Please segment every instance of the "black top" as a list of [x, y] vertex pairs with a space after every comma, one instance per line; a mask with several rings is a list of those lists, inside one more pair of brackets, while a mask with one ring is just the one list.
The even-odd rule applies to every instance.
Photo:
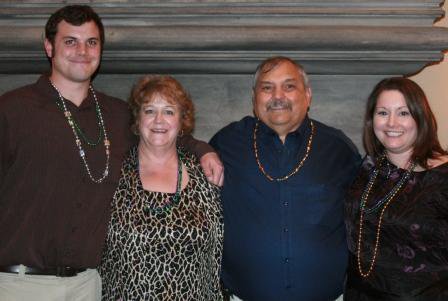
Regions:
[[223, 237], [223, 222], [218, 188], [207, 181], [195, 157], [186, 153], [182, 161], [189, 175], [188, 185], [180, 192], [179, 203], [169, 210], [158, 213], [145, 210], [146, 206], [162, 208], [166, 202], [171, 202], [174, 194], [144, 190], [138, 170], [138, 153], [135, 148], [123, 164], [122, 175], [112, 201], [112, 214], [102, 263], [99, 270], [102, 278], [103, 293], [102, 300], [146, 300], [185, 301], [189, 300], [206, 301], [217, 301], [222, 300], [219, 282]]
[[[345, 300], [448, 300], [448, 163], [426, 171], [414, 172], [406, 185], [398, 195], [391, 201], [384, 214], [380, 235], [380, 239], [378, 253], [372, 274], [364, 280], [359, 274], [356, 257], [360, 212], [359, 208], [361, 195], [368, 181], [374, 164], [370, 158], [366, 157], [356, 181], [349, 191], [346, 206], [346, 217], [347, 235], [350, 257], [348, 279], [348, 286], [344, 296]], [[367, 203], [369, 209], [389, 192], [405, 171], [392, 165], [383, 164]], [[372, 258], [379, 215], [382, 207], [366, 216], [363, 225], [361, 260], [364, 273], [367, 270]]]
[[[347, 252], [343, 214], [345, 193], [355, 176], [360, 164], [360, 158], [352, 142], [340, 131], [313, 120], [316, 129], [309, 155], [301, 169], [287, 180], [282, 182], [271, 182], [262, 174], [256, 163], [253, 146], [253, 133], [255, 121], [254, 117], [246, 117], [240, 121], [232, 123], [217, 133], [210, 142], [219, 152], [225, 167], [225, 182], [222, 192], [225, 226], [222, 278], [225, 286], [244, 300], [282, 301], [293, 300], [335, 300], [342, 292], [347, 262]], [[283, 145], [277, 133], [261, 122], [257, 134], [258, 151], [260, 159], [267, 173], [275, 177], [287, 175], [295, 168], [304, 155], [311, 130], [310, 119], [306, 118], [298, 129], [288, 134]]]

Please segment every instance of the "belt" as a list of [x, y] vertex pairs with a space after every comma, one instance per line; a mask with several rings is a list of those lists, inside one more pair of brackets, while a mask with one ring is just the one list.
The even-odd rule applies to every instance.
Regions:
[[[24, 273], [28, 275], [45, 275], [61, 277], [71, 277], [75, 276], [79, 273], [86, 271], [86, 268], [59, 267], [51, 268], [45, 268], [43, 269], [25, 266], [24, 267]], [[12, 273], [19, 274], [20, 269], [20, 265], [12, 265], [10, 266], [0, 266], [0, 272]]]

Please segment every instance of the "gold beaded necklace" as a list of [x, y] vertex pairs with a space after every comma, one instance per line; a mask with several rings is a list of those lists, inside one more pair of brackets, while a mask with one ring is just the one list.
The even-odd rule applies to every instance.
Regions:
[[257, 164], [259, 169], [268, 180], [273, 181], [278, 181], [276, 182], [284, 181], [288, 179], [297, 173], [303, 165], [308, 157], [311, 150], [312, 142], [315, 132], [314, 123], [310, 119], [311, 132], [307, 143], [306, 150], [305, 154], [296, 167], [288, 174], [279, 178], [275, 178], [268, 174], [265, 170], [260, 161], [258, 153], [257, 144], [257, 134], [259, 123], [259, 119], [257, 119], [254, 129], [253, 136], [253, 145], [255, 157]]
[[108, 139], [107, 132], [105, 127], [103, 118], [99, 104], [96, 94], [91, 86], [88, 87], [92, 93], [95, 103], [97, 110], [97, 114], [99, 119], [100, 133], [102, 133], [104, 139], [103, 142], [105, 149], [106, 161], [104, 170], [100, 176], [96, 178], [93, 176], [90, 168], [86, 158], [86, 154], [82, 146], [82, 143], [75, 126], [75, 121], [73, 118], [71, 113], [66, 106], [65, 101], [62, 95], [56, 86], [50, 81], [51, 86], [56, 90], [60, 102], [59, 106], [60, 106], [74, 135], [75, 141], [76, 147], [77, 145], [79, 155], [83, 163], [87, 173], [91, 181], [98, 184], [103, 182], [109, 174], [110, 152], [110, 142]]
[[[361, 261], [361, 246], [362, 236], [364, 217], [368, 210], [366, 205], [370, 192], [379, 173], [379, 169], [386, 158], [384, 153], [379, 159], [377, 163], [378, 167], [375, 168], [365, 189], [362, 194], [360, 204], [360, 217], [358, 237], [357, 248], [357, 262], [359, 274], [364, 278], [367, 278], [372, 272], [376, 261], [379, 244], [381, 228], [382, 223], [385, 210], [407, 182], [416, 166], [416, 162], [410, 161], [408, 164], [408, 168], [401, 178], [393, 188], [391, 192], [386, 195], [379, 203], [384, 205], [380, 213], [375, 238], [375, 245], [371, 261], [367, 271], [363, 272]], [[374, 207], [378, 207], [376, 204]]]

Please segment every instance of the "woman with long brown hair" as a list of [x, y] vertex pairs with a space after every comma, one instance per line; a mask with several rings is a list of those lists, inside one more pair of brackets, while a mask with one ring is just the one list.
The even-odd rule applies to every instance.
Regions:
[[346, 204], [346, 217], [347, 235], [350, 258], [344, 300], [388, 300], [425, 301], [448, 300], [448, 156], [446, 151], [441, 147], [437, 137], [437, 124], [424, 93], [418, 85], [409, 79], [396, 77], [383, 80], [378, 83], [369, 97], [365, 116], [364, 137], [364, 144], [367, 154], [357, 178], [349, 191]]

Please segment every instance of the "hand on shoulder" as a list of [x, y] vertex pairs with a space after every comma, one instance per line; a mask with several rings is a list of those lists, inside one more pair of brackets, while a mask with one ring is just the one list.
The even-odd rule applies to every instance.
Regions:
[[204, 155], [200, 158], [200, 163], [207, 178], [209, 182], [213, 184], [218, 186], [222, 186], [224, 181], [224, 167], [217, 153], [213, 152], [209, 152]]

